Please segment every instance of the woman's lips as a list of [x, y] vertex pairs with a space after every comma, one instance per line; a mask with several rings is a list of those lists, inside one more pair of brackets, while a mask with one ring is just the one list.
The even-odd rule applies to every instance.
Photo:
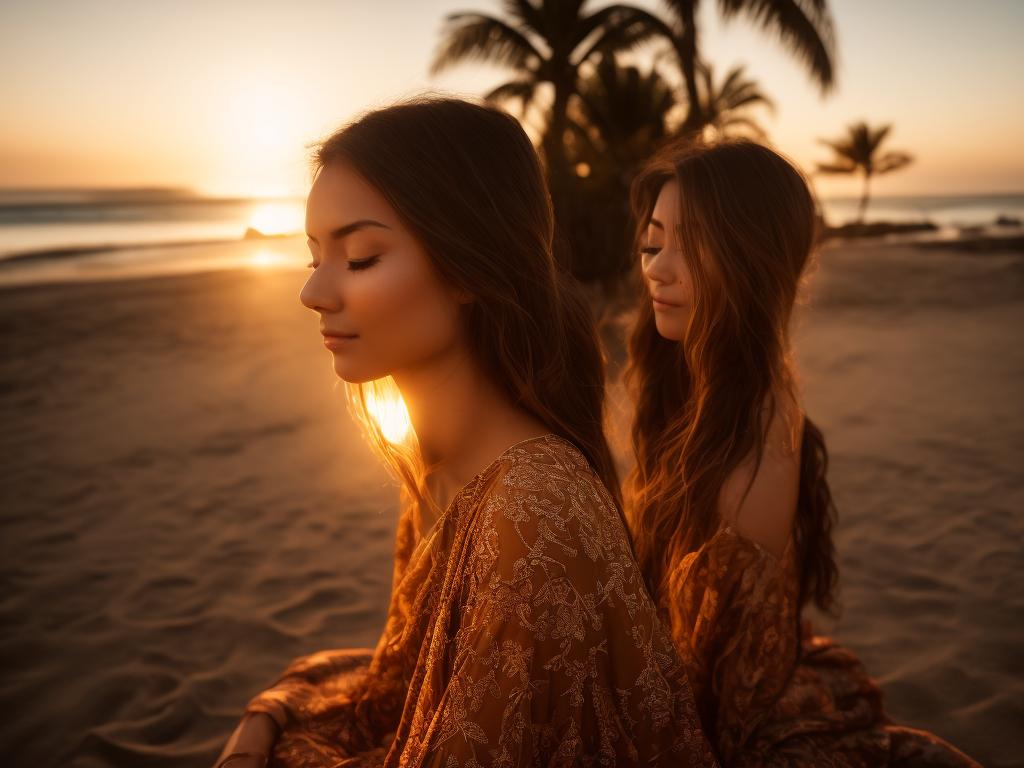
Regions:
[[680, 308], [682, 305], [667, 302], [658, 298], [653, 298], [653, 303], [655, 311], [659, 309], [665, 310], [669, 309]]
[[322, 333], [325, 347], [331, 350], [338, 350], [346, 347], [359, 338], [357, 334], [332, 334]]

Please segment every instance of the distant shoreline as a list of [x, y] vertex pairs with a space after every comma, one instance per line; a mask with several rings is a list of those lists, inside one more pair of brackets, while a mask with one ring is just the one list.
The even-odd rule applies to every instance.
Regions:
[[[72, 252], [50, 258], [0, 260], [0, 291], [22, 287], [157, 278], [226, 270], [302, 271], [309, 256], [304, 239], [297, 234], [262, 238], [218, 240], [204, 243], [189, 242], [172, 245], [148, 244], [133, 247], [58, 249]], [[836, 250], [879, 251], [895, 248], [958, 254], [975, 258], [998, 254], [1024, 255], [1024, 231], [1017, 231], [998, 235], [976, 234], [945, 238], [922, 239], [914, 235], [889, 234], [852, 238], [836, 237], [823, 239], [819, 247], [829, 255]]]
[[97, 244], [40, 249], [0, 255], [0, 269], [10, 263], [72, 258], [119, 251], [218, 245], [248, 240], [271, 240], [295, 236], [298, 233], [288, 233], [268, 235], [249, 228], [241, 237], [198, 240]]

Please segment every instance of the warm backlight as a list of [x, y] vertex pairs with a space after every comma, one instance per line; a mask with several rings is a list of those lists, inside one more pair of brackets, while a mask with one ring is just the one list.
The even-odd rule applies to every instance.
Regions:
[[303, 227], [303, 211], [301, 206], [284, 203], [261, 203], [255, 207], [250, 216], [249, 227], [265, 235], [275, 235], [290, 234], [300, 232]]
[[365, 400], [367, 411], [376, 422], [385, 438], [391, 443], [399, 443], [405, 440], [411, 428], [409, 416], [406, 406], [397, 388], [392, 388], [392, 392], [384, 394], [368, 389], [365, 394]]

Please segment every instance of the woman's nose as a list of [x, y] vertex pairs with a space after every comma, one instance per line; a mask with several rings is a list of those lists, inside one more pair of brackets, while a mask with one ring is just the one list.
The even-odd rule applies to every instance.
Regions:
[[657, 254], [647, 256], [642, 265], [642, 270], [646, 278], [651, 281], [661, 284], [669, 283], [673, 282], [673, 275], [671, 270], [665, 257], [665, 249], [661, 249]]
[[342, 303], [340, 295], [323, 266], [323, 264], [312, 272], [300, 291], [299, 297], [302, 304], [313, 311], [336, 311], [340, 309]]

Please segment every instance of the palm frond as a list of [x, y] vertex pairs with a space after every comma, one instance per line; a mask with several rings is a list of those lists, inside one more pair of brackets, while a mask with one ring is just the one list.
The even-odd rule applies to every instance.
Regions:
[[762, 28], [775, 33], [785, 47], [805, 65], [823, 93], [829, 92], [835, 84], [835, 36], [833, 22], [824, 2], [812, 0], [719, 0], [718, 5], [723, 18], [729, 19], [741, 14]]
[[[588, 17], [588, 21], [602, 19], [603, 30], [576, 60], [579, 64], [588, 60], [595, 54], [605, 54], [630, 51], [656, 40], [664, 40], [672, 44], [675, 38], [675, 34], [671, 27], [657, 16], [642, 9], [623, 5], [616, 5], [601, 10]], [[578, 39], [581, 45], [589, 34]]]
[[742, 65], [737, 65], [729, 71], [721, 85], [719, 90], [724, 93], [737, 89], [743, 85], [753, 85], [753, 81], [743, 81], [745, 67]]
[[826, 164], [818, 163], [816, 167], [818, 172], [829, 174], [846, 174], [855, 172], [857, 170], [857, 166], [853, 163], [845, 164]]
[[728, 72], [721, 85], [716, 85], [713, 68], [709, 63], [699, 62], [697, 68], [702, 87], [699, 92], [701, 100], [701, 114], [703, 123], [714, 127], [722, 134], [726, 134], [726, 128], [731, 125], [746, 125], [761, 136], [765, 135], [764, 129], [750, 117], [739, 114], [761, 104], [774, 113], [774, 102], [759, 90], [756, 81], [745, 78], [744, 67], [740, 65], [733, 68]]
[[484, 97], [487, 101], [499, 104], [510, 101], [519, 101], [521, 112], [525, 114], [537, 93], [538, 83], [533, 80], [518, 79], [506, 82], [489, 91]]
[[873, 151], [877, 149], [891, 131], [892, 127], [891, 123], [880, 127], [872, 131], [865, 126], [866, 132], [868, 136], [868, 144]]
[[756, 105], [763, 106], [770, 112], [775, 112], [775, 104], [770, 98], [760, 93], [751, 91], [740, 95], [728, 95], [724, 100], [728, 111], [736, 111]]
[[887, 173], [904, 167], [913, 162], [913, 157], [907, 153], [895, 152], [890, 152], [878, 159], [874, 165], [874, 173], [878, 174]]
[[503, 5], [506, 15], [517, 22], [523, 28], [538, 31], [542, 29], [543, 25], [543, 21], [541, 17], [539, 8], [533, 4], [530, 0], [504, 0]]
[[431, 74], [436, 74], [459, 63], [474, 60], [496, 64], [519, 70], [533, 69], [543, 57], [534, 45], [522, 31], [499, 19], [479, 13], [455, 13], [447, 17], [441, 43], [430, 68]]
[[720, 122], [718, 128], [724, 132], [726, 128], [734, 126], [743, 126], [747, 128], [758, 138], [763, 138], [767, 136], [766, 132], [762, 126], [750, 117], [739, 115], [727, 115]]

